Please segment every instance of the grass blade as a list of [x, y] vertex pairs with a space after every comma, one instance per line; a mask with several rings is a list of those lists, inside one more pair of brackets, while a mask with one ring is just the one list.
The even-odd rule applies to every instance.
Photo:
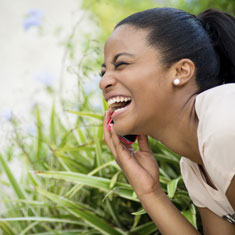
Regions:
[[104, 121], [103, 120], [104, 116], [99, 114], [86, 112], [81, 112], [69, 110], [66, 110], [69, 112], [75, 114], [79, 116], [93, 118], [100, 120]]
[[74, 219], [75, 220], [71, 219], [58, 218], [46, 217], [15, 217], [13, 218], [0, 218], [0, 222], [5, 221], [3, 222], [10, 221], [34, 221], [45, 222], [62, 223], [77, 224], [81, 225], [81, 223]]
[[26, 195], [24, 191], [20, 185], [19, 185], [14, 176], [12, 172], [8, 166], [8, 165], [1, 153], [0, 154], [0, 162], [12, 186], [12, 187], [14, 190], [19, 199], [26, 199]]
[[41, 222], [35, 221], [37, 222], [34, 222], [30, 224], [22, 231], [21, 232], [19, 235], [25, 235], [27, 232], [40, 223]]
[[140, 209], [139, 211], [131, 213], [133, 215], [140, 215], [148, 213], [144, 210], [146, 209]]
[[36, 107], [36, 111], [37, 127], [37, 146], [36, 155], [36, 159], [39, 160], [40, 158], [42, 147], [42, 124], [40, 112], [37, 104]]
[[62, 197], [44, 190], [38, 188], [39, 193], [40, 193], [48, 198], [54, 202], [65, 207], [68, 211], [77, 217], [83, 219], [87, 224], [96, 229], [104, 234], [111, 235], [109, 234], [118, 235], [125, 234], [122, 232], [120, 232], [106, 222], [98, 216], [93, 213], [89, 211], [83, 210], [85, 209], [80, 207], [82, 206], [74, 202]]
[[177, 186], [180, 180], [182, 180], [182, 177], [181, 176], [177, 178], [170, 181], [169, 182], [167, 185], [167, 190], [169, 198], [173, 198], [175, 194], [175, 192], [177, 188]]
[[182, 213], [191, 224], [197, 229], [196, 213], [196, 210], [194, 205], [192, 204], [191, 203], [189, 210], [186, 210], [182, 211]]
[[55, 117], [55, 101], [53, 101], [53, 104], [51, 112], [50, 123], [50, 143], [56, 144], [56, 132]]
[[[40, 176], [59, 179], [75, 183], [84, 184], [88, 186], [94, 187], [106, 192], [110, 192], [110, 186], [111, 180], [109, 179], [104, 178], [100, 177], [86, 175], [84, 174], [71, 172], [57, 171], [48, 171], [44, 172], [35, 172], [36, 174]], [[139, 201], [137, 198], [133, 197], [133, 191], [132, 187], [128, 184], [117, 182], [116, 183], [116, 187], [111, 191], [114, 193], [120, 196], [121, 197], [135, 201]]]
[[[96, 167], [100, 167], [102, 164], [102, 154], [100, 142], [98, 138], [96, 133], [95, 132], [95, 128], [93, 128], [93, 130], [94, 136], [93, 134], [95, 145], [95, 151], [96, 155], [95, 153], [96, 161]], [[99, 176], [102, 176], [102, 171], [99, 171]]]
[[1, 223], [0, 221], [0, 227], [5, 233], [3, 234], [10, 235], [15, 235], [14, 231], [11, 229], [11, 228], [6, 222], [2, 221]]
[[[55, 231], [51, 232], [43, 232], [39, 233], [27, 234], [28, 235], [72, 235], [85, 234], [86, 230], [82, 229], [73, 229], [69, 230], [56, 230], [56, 234]], [[91, 235], [91, 233], [89, 234]]]
[[142, 234], [147, 235], [151, 234], [156, 231], [158, 230], [158, 229], [154, 223], [155, 222], [149, 221], [151, 222], [148, 222], [135, 228], [130, 230], [131, 233], [136, 234]]
[[[97, 172], [106, 167], [110, 165], [111, 165], [117, 168], [119, 171], [120, 173], [120, 168], [117, 163], [113, 160], [113, 161], [108, 162], [97, 168], [96, 168], [87, 175], [90, 175], [91, 176], [96, 174]], [[69, 191], [66, 195], [66, 197], [72, 198], [71, 197], [73, 196], [81, 189], [83, 185], [78, 184], [76, 185], [71, 189]], [[113, 188], [114, 184], [112, 187], [110, 185], [110, 189], [111, 188]], [[112, 178], [111, 181], [112, 183]]]

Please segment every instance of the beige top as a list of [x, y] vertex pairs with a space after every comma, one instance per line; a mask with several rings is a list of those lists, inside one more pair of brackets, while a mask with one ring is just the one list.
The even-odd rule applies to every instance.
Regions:
[[190, 196], [195, 205], [199, 207], [206, 207], [222, 218], [222, 216], [235, 213], [225, 194], [235, 174], [235, 84], [230, 83], [218, 86], [205, 91], [196, 96], [195, 107], [199, 122], [197, 131], [199, 150], [206, 170], [212, 182], [215, 186], [217, 190], [208, 185], [205, 178], [199, 168], [198, 164], [184, 157], [181, 158], [180, 164], [182, 176]]

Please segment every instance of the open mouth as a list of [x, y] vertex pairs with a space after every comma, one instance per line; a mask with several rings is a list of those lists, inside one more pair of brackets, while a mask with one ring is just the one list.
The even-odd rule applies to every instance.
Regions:
[[116, 98], [112, 98], [108, 100], [108, 103], [109, 105], [112, 109], [114, 113], [118, 112], [122, 110], [128, 106], [131, 102], [131, 98], [129, 97], [114, 97]]

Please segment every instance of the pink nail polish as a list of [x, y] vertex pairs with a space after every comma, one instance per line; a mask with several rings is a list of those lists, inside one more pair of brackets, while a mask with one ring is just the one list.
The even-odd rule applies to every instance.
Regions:
[[111, 131], [111, 127], [112, 123], [111, 125], [112, 120], [111, 116], [110, 118], [107, 125], [108, 131]]

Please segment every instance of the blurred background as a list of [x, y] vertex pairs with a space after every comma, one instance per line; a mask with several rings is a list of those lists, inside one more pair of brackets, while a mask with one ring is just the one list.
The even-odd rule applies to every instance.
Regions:
[[[2, 84], [0, 88], [0, 97], [1, 137], [0, 146], [4, 147], [7, 136], [5, 136], [8, 126], [5, 121], [9, 119], [14, 115], [25, 123], [25, 129], [33, 134], [34, 130], [32, 123], [28, 120], [30, 112], [36, 104], [40, 104], [46, 109], [51, 103], [51, 93], [55, 96], [60, 92], [64, 92], [67, 98], [72, 98], [77, 82], [77, 78], [72, 70], [75, 64], [67, 64], [67, 52], [65, 48], [68, 38], [76, 24], [80, 20], [79, 32], [75, 32], [73, 37], [76, 37], [77, 43], [76, 47], [79, 48], [84, 34], [97, 31], [95, 24], [88, 19], [81, 7], [81, 1], [70, 1], [68, 5], [66, 1], [60, 1], [59, 5], [56, 1], [8, 1], [3, 0], [0, 4], [1, 30], [1, 52], [0, 56], [1, 68], [0, 68]], [[82, 48], [79, 52], [81, 58]], [[71, 71], [67, 71], [70, 67]]]
[[[0, 0], [0, 82], [0, 200], [0, 234], [126, 234], [129, 230], [134, 234], [160, 234], [143, 209], [120, 169], [114, 161], [111, 154], [103, 141], [102, 130], [103, 115], [107, 107], [98, 88], [100, 67], [103, 62], [103, 48], [105, 41], [118, 21], [135, 12], [155, 7], [174, 7], [196, 14], [208, 8], [217, 8], [234, 15], [235, 11], [235, 4], [234, 0], [113, 0], [24, 0], [20, 1]], [[200, 218], [189, 197], [182, 181], [178, 164], [180, 158], [157, 141], [151, 140], [151, 145], [161, 169], [161, 183], [166, 192], [178, 208], [193, 225], [201, 229]]]

